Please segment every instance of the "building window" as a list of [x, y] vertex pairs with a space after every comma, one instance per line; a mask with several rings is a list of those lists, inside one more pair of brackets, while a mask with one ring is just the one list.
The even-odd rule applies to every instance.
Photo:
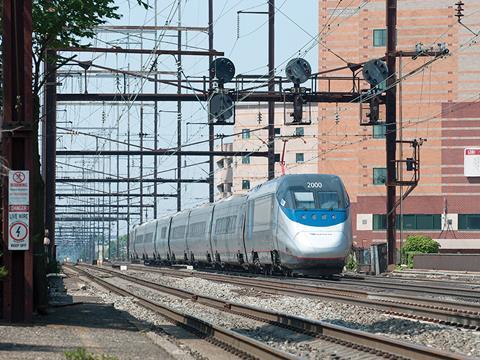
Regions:
[[381, 185], [386, 183], [387, 176], [387, 172], [386, 168], [374, 168], [373, 171], [373, 184], [376, 185]]
[[242, 164], [250, 164], [250, 156], [248, 155], [244, 156], [242, 156]]
[[250, 129], [242, 129], [242, 139], [250, 139]]
[[373, 230], [385, 230], [386, 228], [386, 215], [378, 214], [373, 214]]
[[295, 130], [295, 135], [298, 136], [304, 136], [304, 128], [302, 127], [297, 127]]
[[304, 161], [304, 154], [302, 153], [296, 153], [296, 163], [303, 163]]
[[376, 124], [378, 125], [373, 125], [373, 137], [374, 139], [378, 139], [385, 138], [386, 132], [386, 128], [385, 124]]
[[250, 189], [250, 181], [248, 180], [242, 180], [242, 188], [243, 190], [247, 190]]
[[376, 47], [381, 47], [386, 46], [386, 38], [387, 34], [386, 33], [386, 29], [374, 29], [373, 32], [373, 46]]
[[276, 135], [280, 135], [281, 133], [281, 129], [279, 128], [274, 128], [274, 134]]
[[461, 230], [480, 230], [480, 214], [459, 214], [458, 217], [458, 229]]
[[[441, 214], [403, 214], [403, 230], [441, 230]], [[386, 230], [387, 225], [386, 220], [386, 215], [382, 214], [373, 214], [373, 230]], [[400, 215], [397, 215], [396, 220], [397, 229], [401, 228], [400, 227]], [[479, 226], [480, 224], [480, 215], [476, 215], [479, 217]]]

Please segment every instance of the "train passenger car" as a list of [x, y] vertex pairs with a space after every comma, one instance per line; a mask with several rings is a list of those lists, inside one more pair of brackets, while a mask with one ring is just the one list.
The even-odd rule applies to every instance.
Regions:
[[202, 263], [210, 263], [212, 260], [212, 250], [210, 242], [211, 223], [212, 217], [213, 206], [209, 205], [205, 205], [200, 207], [192, 209], [189, 214], [188, 221], [188, 225], [186, 237], [187, 248], [188, 250], [187, 256], [190, 263], [194, 264], [199, 262]]
[[159, 262], [170, 261], [170, 252], [169, 248], [168, 239], [170, 230], [171, 216], [161, 218], [156, 221], [155, 249], [153, 256], [154, 261]]
[[153, 220], [142, 225], [143, 235], [143, 250], [142, 259], [147, 260], [153, 259], [156, 251], [155, 246], [154, 237], [155, 239], [156, 231], [157, 221]]
[[211, 237], [212, 241], [211, 243], [214, 256], [214, 261], [219, 264], [225, 263], [237, 265], [243, 265], [246, 261], [246, 256], [243, 238], [244, 213], [246, 198], [245, 196], [234, 196], [215, 203], [213, 210]]
[[171, 261], [179, 263], [188, 263], [189, 259], [188, 257], [189, 251], [187, 244], [186, 237], [188, 223], [188, 219], [190, 210], [186, 210], [176, 214], [171, 218], [170, 231], [168, 240], [170, 252], [170, 257]]

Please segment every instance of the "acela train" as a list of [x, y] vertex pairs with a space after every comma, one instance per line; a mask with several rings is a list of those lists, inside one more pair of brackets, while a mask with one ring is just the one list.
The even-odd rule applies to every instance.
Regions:
[[352, 239], [349, 197], [340, 178], [334, 175], [314, 174], [286, 175], [257, 186], [242, 196], [235, 196], [213, 203], [148, 222], [135, 227], [129, 235], [131, 260], [143, 259], [146, 263], [161, 264], [190, 264], [196, 266], [237, 267], [264, 272], [274, 272], [329, 275], [341, 272], [352, 245]]

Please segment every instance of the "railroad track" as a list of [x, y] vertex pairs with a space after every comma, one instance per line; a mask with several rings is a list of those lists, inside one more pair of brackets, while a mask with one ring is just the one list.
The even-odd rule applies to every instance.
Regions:
[[271, 278], [258, 278], [193, 271], [182, 271], [141, 266], [129, 266], [133, 270], [148, 271], [181, 278], [188, 277], [197, 277], [207, 280], [254, 288], [261, 291], [273, 294], [319, 298], [361, 306], [391, 314], [415, 319], [459, 327], [475, 329], [480, 329], [480, 305], [471, 303], [448, 300], [439, 300], [420, 297], [379, 293], [373, 293], [362, 290], [324, 286], [318, 286], [302, 282], [288, 281]]
[[62, 265], [67, 269], [80, 274], [110, 291], [118, 295], [135, 298], [137, 304], [166, 318], [173, 323], [183, 327], [202, 338], [204, 338], [226, 350], [242, 358], [257, 359], [283, 359], [288, 360], [297, 359], [296, 357], [243, 335], [234, 332], [214, 325], [200, 319], [169, 308], [144, 297], [138, 295], [119, 286], [114, 285], [97, 276], [93, 275], [87, 271], [71, 266]]
[[[290, 329], [307, 334], [321, 341], [325, 342], [331, 352], [345, 352], [346, 347], [349, 359], [361, 358], [416, 359], [468, 359], [468, 357], [456, 354], [441, 351], [413, 344], [363, 332], [304, 318], [283, 314], [245, 305], [228, 302], [223, 300], [197, 294], [184, 290], [162, 285], [117, 271], [104, 268], [86, 266], [85, 268], [90, 268], [144, 287], [177, 297], [190, 300], [204, 305], [273, 325]], [[123, 292], [123, 295], [139, 297], [124, 289], [118, 287], [86, 271], [83, 266], [80, 270], [77, 266], [75, 269], [91, 279], [110, 289], [112, 287], [121, 289], [118, 293]], [[147, 303], [147, 307], [153, 305], [150, 300], [144, 299]], [[180, 321], [176, 318], [176, 322], [185, 324], [184, 320]], [[162, 306], [154, 303], [154, 307]], [[260, 356], [259, 358], [263, 359], [268, 357]], [[245, 352], [242, 348], [237, 350]]]
[[344, 277], [339, 280], [341, 281], [323, 280], [317, 280], [318, 282], [329, 283], [339, 283], [340, 285], [353, 286], [363, 286], [375, 289], [388, 290], [394, 290], [407, 293], [416, 293], [420, 292], [434, 296], [445, 296], [475, 300], [480, 299], [480, 284], [462, 284], [464, 287], [458, 287], [459, 283], [451, 281], [447, 284], [428, 280], [408, 279], [394, 279], [386, 277], [378, 278], [367, 277], [361, 278], [352, 278]]

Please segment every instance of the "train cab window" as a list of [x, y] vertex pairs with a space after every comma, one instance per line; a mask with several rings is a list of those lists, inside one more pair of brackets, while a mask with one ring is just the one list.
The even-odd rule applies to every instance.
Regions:
[[335, 209], [339, 208], [339, 204], [338, 193], [336, 192], [332, 192], [322, 191], [318, 193], [320, 206], [320, 209]]
[[316, 209], [314, 194], [313, 192], [293, 192], [294, 195], [296, 208], [301, 209]]

